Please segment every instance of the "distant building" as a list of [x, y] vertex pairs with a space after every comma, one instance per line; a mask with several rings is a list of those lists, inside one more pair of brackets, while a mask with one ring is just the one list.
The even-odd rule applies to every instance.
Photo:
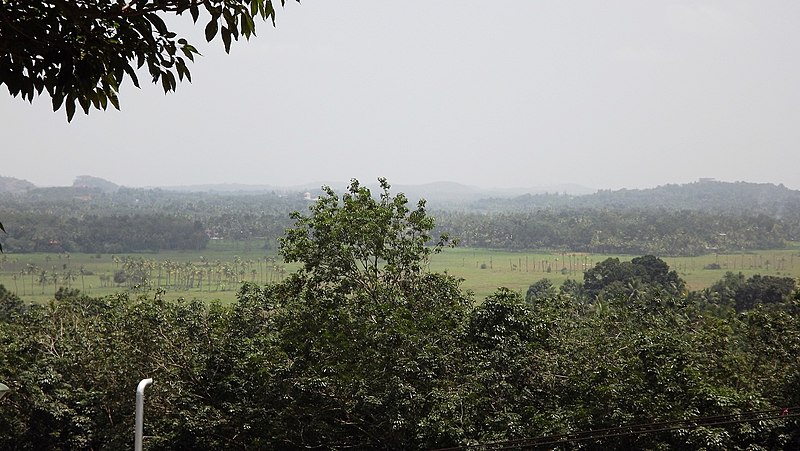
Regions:
[[717, 181], [715, 179], [715, 178], [699, 178], [698, 181], [700, 183], [708, 183]]

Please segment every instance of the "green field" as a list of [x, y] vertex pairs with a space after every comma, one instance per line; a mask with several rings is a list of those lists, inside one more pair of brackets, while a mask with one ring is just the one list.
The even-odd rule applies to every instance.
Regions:
[[[101, 296], [128, 289], [128, 283], [115, 284], [111, 280], [115, 272], [123, 268], [127, 257], [147, 268], [151, 285], [165, 288], [167, 298], [191, 298], [232, 302], [242, 281], [251, 281], [259, 284], [279, 280], [299, 266], [284, 265], [276, 255], [261, 249], [261, 243], [212, 241], [206, 250], [194, 252], [148, 253], [117, 255], [103, 254], [1, 254], [0, 259], [0, 284], [28, 301], [44, 302], [52, 298], [56, 289], [61, 286], [74, 288], [92, 296]], [[636, 256], [588, 254], [534, 251], [520, 252], [465, 248], [454, 248], [434, 256], [430, 264], [430, 271], [445, 272], [464, 279], [463, 287], [473, 292], [478, 301], [503, 286], [523, 293], [531, 283], [547, 277], [557, 285], [569, 278], [581, 280], [583, 271], [610, 256], [625, 260]], [[695, 257], [663, 257], [671, 268], [676, 270], [693, 290], [707, 287], [723, 277], [726, 271], [741, 272], [747, 276], [755, 274], [800, 277], [800, 244], [794, 243], [788, 249], [772, 251], [747, 251], [735, 254], [711, 254]], [[148, 292], [146, 288], [134, 285], [131, 290], [137, 292]], [[703, 269], [711, 264], [717, 264], [721, 269]]]
[[[531, 283], [547, 277], [557, 285], [569, 278], [581, 281], [584, 270], [609, 257], [616, 257], [628, 261], [636, 255], [610, 255], [567, 253], [516, 252], [458, 248], [449, 250], [435, 257], [431, 264], [431, 270], [444, 271], [465, 279], [464, 287], [474, 291], [478, 299], [485, 297], [501, 286], [524, 292]], [[688, 289], [695, 290], [705, 288], [722, 278], [726, 271], [742, 272], [748, 277], [755, 274], [800, 277], [800, 248], [795, 244], [791, 248], [775, 251], [749, 251], [737, 254], [711, 254], [694, 257], [666, 257], [662, 258], [687, 282]], [[721, 269], [703, 269], [710, 264], [718, 264]]]

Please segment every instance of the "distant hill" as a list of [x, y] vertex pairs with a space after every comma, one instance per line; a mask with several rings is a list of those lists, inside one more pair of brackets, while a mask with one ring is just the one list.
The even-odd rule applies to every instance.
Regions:
[[18, 179], [17, 178], [0, 176], [0, 193], [10, 193], [14, 194], [19, 193], [24, 193], [37, 187], [34, 184], [26, 180]]
[[[686, 184], [671, 184], [645, 189], [594, 190], [578, 185], [555, 185], [551, 186], [491, 189], [445, 181], [422, 184], [392, 184], [392, 193], [404, 193], [413, 203], [422, 198], [427, 199], [430, 209], [486, 213], [519, 212], [533, 212], [543, 209], [603, 209], [608, 210], [631, 209], [660, 210], [687, 210], [731, 214], [763, 214], [776, 218], [800, 216], [800, 191], [790, 189], [780, 184], [702, 180]], [[312, 199], [321, 194], [320, 186], [327, 185], [342, 193], [349, 182], [315, 182], [291, 186], [253, 185], [235, 183], [175, 186], [155, 188], [136, 188], [137, 196], [142, 197], [145, 192], [161, 190], [177, 194], [206, 193], [210, 195], [272, 195], [302, 198], [306, 191]], [[76, 178], [71, 188], [100, 190], [109, 194], [119, 193], [121, 186], [100, 177], [84, 175]], [[42, 191], [30, 182], [10, 177], [0, 177], [0, 193], [30, 193]], [[379, 189], [375, 181], [362, 181], [376, 193]], [[48, 194], [38, 194], [45, 197], [61, 191], [50, 189]]]
[[645, 190], [600, 191], [593, 196], [592, 201], [609, 206], [698, 210], [710, 210], [724, 212], [751, 210], [777, 216], [784, 214], [788, 209], [796, 213], [800, 207], [800, 191], [790, 189], [781, 184], [737, 182], [703, 181], [681, 185], [667, 185]]
[[225, 184], [205, 184], [187, 185], [160, 187], [160, 188], [166, 191], [183, 192], [187, 193], [192, 192], [204, 192], [227, 193], [262, 193], [275, 191], [277, 189], [281, 189], [268, 185], [253, 185], [234, 183], [229, 183]]
[[701, 181], [682, 185], [670, 184], [648, 189], [602, 190], [590, 195], [578, 196], [549, 194], [523, 195], [509, 199], [495, 198], [485, 198], [471, 204], [469, 209], [475, 211], [493, 212], [508, 211], [534, 211], [538, 209], [582, 208], [611, 209], [684, 210], [703, 211], [721, 213], [746, 213], [764, 214], [778, 218], [788, 215], [797, 216], [800, 211], [800, 191], [790, 189], [781, 184], [736, 182]]
[[[390, 181], [394, 193], [404, 193], [410, 200], [415, 201], [423, 198], [427, 200], [429, 205], [445, 207], [456, 207], [488, 197], [510, 198], [527, 193], [567, 193], [572, 195], [592, 194], [595, 190], [580, 185], [568, 184], [539, 187], [490, 189], [450, 182], [443, 181], [424, 184], [395, 184]], [[314, 196], [321, 194], [321, 186], [329, 186], [338, 192], [342, 191], [348, 186], [349, 181], [336, 182], [329, 181], [325, 182], [311, 182], [289, 186], [232, 184], [213, 184], [191, 185], [160, 187], [167, 191], [187, 192], [236, 193], [253, 194], [275, 192], [291, 193], [296, 192], [309, 192]], [[380, 189], [378, 184], [373, 181], [360, 180], [375, 192]]]
[[72, 186], [78, 188], [95, 188], [105, 192], [111, 193], [115, 192], [119, 189], [119, 185], [104, 179], [97, 177], [86, 175], [76, 177]]
[[425, 198], [429, 205], [438, 208], [459, 208], [481, 199], [490, 198], [508, 199], [527, 194], [538, 194], [564, 192], [568, 192], [572, 195], [580, 195], [592, 193], [596, 191], [577, 185], [557, 185], [544, 187], [512, 188], [485, 188], [461, 184], [454, 182], [435, 182], [427, 184], [411, 185], [392, 185], [392, 192], [402, 192], [411, 200]]
[[[783, 248], [786, 242], [800, 240], [800, 192], [781, 185], [703, 181], [682, 185], [667, 185], [649, 189], [605, 191], [584, 195], [530, 193], [509, 197], [512, 190], [489, 190], [455, 183], [441, 182], [422, 185], [392, 185], [391, 194], [404, 192], [411, 201], [424, 197], [440, 231], [459, 238], [465, 246], [507, 249], [568, 249], [572, 251], [666, 255], [697, 255], [711, 251]], [[3, 235], [3, 247], [14, 252], [46, 251], [51, 240], [59, 241], [66, 251], [103, 249], [109, 251], [188, 248], [176, 238], [170, 242], [142, 241], [132, 245], [133, 231], [113, 222], [127, 218], [156, 218], [148, 223], [132, 222], [149, 237], [168, 236], [171, 232], [157, 228], [168, 224], [215, 239], [262, 240], [269, 249], [274, 249], [278, 240], [293, 223], [290, 211], [307, 211], [311, 201], [319, 195], [319, 189], [300, 185], [293, 188], [275, 188], [267, 192], [247, 191], [244, 184], [228, 192], [179, 192], [156, 188], [126, 188], [95, 177], [79, 177], [74, 186], [34, 188], [15, 195], [5, 195], [0, 203], [0, 217], [6, 226], [17, 223], [14, 234]], [[329, 185], [341, 195], [346, 183]], [[104, 231], [120, 229], [102, 239], [98, 223]], [[187, 246], [203, 246], [193, 241]]]

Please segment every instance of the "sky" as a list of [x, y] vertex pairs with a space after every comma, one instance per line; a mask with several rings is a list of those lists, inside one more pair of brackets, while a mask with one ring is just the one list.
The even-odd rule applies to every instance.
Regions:
[[486, 188], [537, 187], [572, 183], [595, 189], [646, 188], [709, 177], [725, 181], [771, 182], [800, 190], [800, 1], [617, 0], [577, 1], [504, 0], [499, 2], [467, 0], [404, 1], [304, 0], [301, 5], [290, 1], [277, 11], [277, 26], [257, 22], [257, 38], [235, 43], [227, 56], [220, 41], [205, 44], [200, 23], [194, 29], [184, 21], [172, 22], [204, 54], [191, 67], [193, 83], [180, 83], [176, 92], [166, 95], [142, 75], [142, 90], [123, 84], [120, 96], [122, 110], [78, 112], [68, 124], [63, 110], [53, 113], [47, 96], [30, 104], [0, 88], [0, 175], [26, 179], [40, 186], [70, 185], [78, 175], [93, 175], [130, 187], [233, 183], [290, 186], [319, 181], [344, 183], [355, 177], [368, 184], [383, 176], [395, 185], [450, 181]]

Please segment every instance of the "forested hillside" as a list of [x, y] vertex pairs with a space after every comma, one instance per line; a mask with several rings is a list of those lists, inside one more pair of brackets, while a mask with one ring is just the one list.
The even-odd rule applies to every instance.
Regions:
[[[461, 200], [456, 204], [429, 204], [429, 209], [437, 219], [438, 231], [449, 233], [467, 246], [507, 249], [551, 249], [578, 252], [678, 255], [696, 255], [712, 252], [736, 252], [746, 249], [778, 249], [787, 242], [800, 240], [800, 192], [771, 184], [699, 182], [685, 185], [669, 185], [647, 190], [602, 191], [591, 195], [575, 196], [556, 194], [487, 199]], [[1, 195], [0, 216], [9, 234], [3, 238], [4, 248], [11, 252], [51, 251], [56, 252], [125, 252], [204, 248], [207, 239], [262, 240], [266, 248], [274, 249], [286, 228], [291, 226], [290, 212], [304, 210], [318, 193], [285, 192], [249, 193], [176, 192], [157, 189], [113, 188], [113, 184], [83, 176], [73, 187], [29, 189]]]
[[676, 211], [687, 210], [701, 210], [715, 213], [734, 214], [762, 214], [777, 217], [787, 214], [795, 214], [800, 208], [800, 191], [792, 190], [782, 185], [763, 183], [701, 181], [682, 185], [670, 184], [649, 189], [601, 190], [593, 194], [578, 196], [562, 194], [546, 194], [526, 195], [509, 198], [488, 198], [475, 201], [469, 206], [470, 210], [483, 213], [496, 212], [528, 212], [551, 208], [632, 209], [660, 209]]
[[35, 185], [27, 181], [10, 177], [0, 176], [0, 194], [7, 193], [20, 193], [35, 188]]
[[773, 249], [783, 247], [786, 241], [800, 241], [800, 191], [791, 190], [781, 185], [706, 181], [682, 185], [669, 185], [643, 190], [601, 191], [592, 195], [576, 196], [553, 194], [528, 195], [512, 198], [496, 198], [479, 200], [462, 210], [443, 209], [436, 212], [438, 227], [458, 237], [468, 246], [514, 249], [548, 248], [584, 252], [673, 255], [696, 255], [712, 252], [736, 252], [745, 249]]

